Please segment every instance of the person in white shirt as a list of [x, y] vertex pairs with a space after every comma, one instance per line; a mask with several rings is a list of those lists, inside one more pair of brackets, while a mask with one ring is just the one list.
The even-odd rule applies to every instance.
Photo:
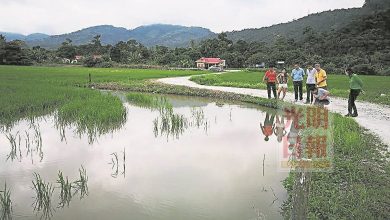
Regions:
[[313, 98], [313, 91], [316, 87], [316, 82], [315, 75], [317, 71], [316, 70], [312, 65], [309, 65], [306, 71], [307, 78], [306, 83], [306, 89], [307, 93], [306, 102], [304, 103], [309, 104], [313, 103], [314, 99]]

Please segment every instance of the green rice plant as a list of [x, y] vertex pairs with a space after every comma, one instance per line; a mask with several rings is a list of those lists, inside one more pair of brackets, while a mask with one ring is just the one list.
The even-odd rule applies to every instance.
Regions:
[[[87, 88], [88, 84], [88, 75], [91, 74], [93, 84], [107, 83], [128, 84], [136, 82], [143, 84], [145, 80], [166, 77], [201, 74], [204, 72], [190, 71], [155, 70], [119, 69], [108, 69], [73, 67], [38, 67], [32, 66], [28, 67], [12, 66], [0, 66], [0, 104], [0, 130], [6, 130], [10, 128], [19, 120], [25, 118], [32, 118], [52, 113], [57, 109], [65, 105], [81, 99], [86, 95], [96, 94], [93, 99], [98, 98], [102, 93]], [[106, 114], [104, 110], [110, 107], [109, 103], [101, 103], [99, 110], [103, 110], [103, 114], [95, 113], [100, 116], [96, 120], [102, 119], [106, 122]], [[80, 109], [91, 107], [91, 103], [87, 103]], [[121, 114], [115, 116], [120, 118]]]
[[192, 120], [191, 125], [193, 125], [199, 128], [201, 126], [208, 122], [207, 121], [205, 117], [205, 115], [202, 108], [198, 108], [193, 107], [191, 110]]
[[12, 205], [10, 189], [7, 188], [7, 184], [5, 182], [4, 190], [0, 190], [0, 219], [4, 220], [8, 220], [12, 219], [12, 211], [13, 213]]
[[170, 136], [178, 138], [184, 131], [188, 126], [188, 120], [184, 117], [185, 116], [180, 114], [176, 114], [172, 112], [167, 112], [160, 115], [160, 120], [156, 119], [160, 122], [159, 131], [161, 135], [165, 134], [168, 138]]
[[34, 210], [39, 212], [42, 211], [42, 215], [41, 218], [47, 219], [51, 219], [53, 210], [52, 203], [52, 195], [54, 191], [52, 184], [44, 182], [44, 181], [39, 174], [35, 173], [34, 174], [34, 180], [32, 181], [33, 187], [35, 191], [36, 197], [35, 195], [35, 200], [33, 204]]
[[140, 107], [147, 108], [153, 110], [158, 110], [160, 113], [172, 111], [173, 107], [168, 101], [166, 97], [155, 95], [143, 93], [128, 93], [126, 96], [128, 101]]
[[84, 134], [88, 136], [89, 143], [91, 144], [101, 135], [120, 129], [125, 123], [127, 116], [127, 112], [120, 99], [109, 94], [104, 94], [94, 91], [97, 93], [85, 94], [81, 94], [81, 98], [65, 104], [59, 109], [55, 116], [57, 128], [63, 128], [67, 126], [76, 126], [76, 133], [80, 136]]
[[57, 182], [60, 186], [59, 187], [61, 191], [60, 193], [60, 197], [59, 208], [62, 208], [69, 205], [72, 199], [73, 194], [72, 191], [73, 186], [71, 181], [70, 183], [67, 176], [65, 179], [63, 176], [63, 174], [60, 170], [58, 174], [58, 178]]
[[88, 196], [88, 178], [86, 170], [82, 165], [81, 168], [79, 170], [79, 180], [78, 180], [73, 183], [77, 186], [76, 189], [77, 189], [76, 192], [80, 191], [80, 199], [82, 199], [86, 196]]
[[[7, 157], [7, 160], [11, 159], [11, 161], [14, 161], [16, 159], [21, 159], [20, 144], [21, 141], [20, 136], [18, 131], [15, 135], [12, 135], [10, 132], [7, 136], [6, 134], [6, 137], [10, 143], [11, 149], [11, 150]], [[19, 140], [19, 144], [17, 143], [17, 139]], [[19, 150], [19, 156], [18, 153], [18, 148]], [[19, 149], [18, 147], [19, 145]]]

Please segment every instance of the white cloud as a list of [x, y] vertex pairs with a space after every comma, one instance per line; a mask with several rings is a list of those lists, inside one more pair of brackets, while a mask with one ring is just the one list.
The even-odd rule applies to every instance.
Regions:
[[308, 14], [331, 9], [358, 7], [363, 6], [364, 0], [199, 0], [195, 1], [177, 0], [70, 0], [63, 1], [54, 0], [0, 0], [0, 31], [26, 33], [41, 32], [51, 34], [60, 34], [70, 32], [94, 25], [110, 24], [131, 29], [141, 25], [157, 23], [165, 23], [189, 26], [199, 26], [209, 28], [213, 31], [218, 32], [262, 27], [288, 21], [302, 17]]

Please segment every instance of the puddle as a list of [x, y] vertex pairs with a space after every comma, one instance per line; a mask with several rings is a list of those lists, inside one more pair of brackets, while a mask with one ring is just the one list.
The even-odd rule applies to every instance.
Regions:
[[[249, 105], [229, 104], [201, 98], [173, 96], [165, 96], [172, 105], [172, 114], [166, 119], [160, 111], [142, 107], [126, 102], [127, 120], [121, 128], [95, 137], [91, 142], [91, 135], [79, 133], [77, 128], [70, 126], [65, 127], [56, 125], [55, 117], [50, 115], [37, 119], [32, 123], [26, 120], [21, 121], [9, 131], [0, 134], [0, 191], [4, 186], [4, 182], [10, 188], [14, 219], [37, 219], [41, 218], [64, 219], [232, 219], [283, 219], [279, 212], [281, 204], [286, 198], [286, 192], [281, 183], [288, 173], [278, 171], [277, 164], [279, 143], [274, 133], [267, 142], [259, 124], [265, 125], [266, 111]], [[51, 207], [47, 213], [43, 210], [33, 209], [38, 197], [33, 185], [34, 173], [39, 174], [43, 182], [52, 186]], [[83, 193], [78, 184], [83, 168], [86, 180]], [[59, 174], [73, 186], [58, 183]]]

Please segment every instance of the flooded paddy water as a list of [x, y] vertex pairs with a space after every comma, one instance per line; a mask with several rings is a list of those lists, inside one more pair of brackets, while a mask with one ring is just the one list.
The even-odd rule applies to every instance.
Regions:
[[266, 141], [259, 123], [263, 124], [267, 116], [269, 121], [272, 110], [267, 110], [251, 105], [236, 103], [228, 103], [202, 98], [175, 96], [164, 96], [172, 106], [173, 115], [167, 119], [160, 110], [155, 110], [127, 102], [122, 94], [127, 111], [127, 117], [120, 128], [98, 136], [81, 132], [73, 125], [59, 126], [54, 115], [49, 115], [33, 120], [22, 120], [10, 129], [0, 134], [0, 191], [6, 183], [11, 195], [13, 219], [154, 219], [281, 219], [280, 208], [287, 195], [281, 181], [286, 178], [288, 172], [280, 172], [277, 167], [280, 144], [275, 133]]

